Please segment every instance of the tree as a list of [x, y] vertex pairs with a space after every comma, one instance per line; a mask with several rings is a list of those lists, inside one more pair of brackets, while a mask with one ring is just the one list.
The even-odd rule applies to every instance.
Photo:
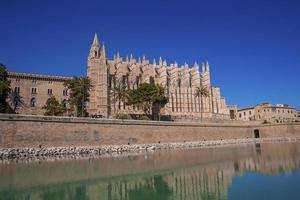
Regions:
[[89, 100], [90, 93], [89, 92], [92, 87], [90, 79], [87, 77], [73, 77], [72, 79], [65, 81], [64, 86], [70, 89], [70, 97], [69, 99], [70, 107], [74, 108], [75, 107], [76, 112], [76, 116], [80, 117], [87, 116], [88, 114], [86, 110], [86, 104]]
[[164, 87], [160, 85], [156, 85], [156, 92], [153, 98], [154, 101], [153, 102], [152, 112], [153, 118], [154, 119], [156, 120], [157, 118], [160, 122], [160, 114], [161, 108], [162, 108], [168, 103], [168, 99], [165, 95], [165, 89]]
[[6, 66], [0, 63], [0, 113], [1, 113], [5, 112], [6, 108], [6, 100], [8, 96], [10, 89], [10, 80], [8, 80], [8, 72], [7, 74]]
[[201, 114], [201, 122], [203, 118], [203, 97], [208, 97], [209, 95], [209, 90], [206, 88], [208, 87], [206, 87], [201, 84], [198, 88], [197, 86], [195, 92], [195, 97], [200, 97], [201, 111], [200, 110]]
[[22, 96], [17, 92], [12, 90], [10, 90], [8, 97], [8, 102], [9, 100], [10, 107], [14, 114], [15, 112], [16, 114], [17, 109], [22, 107], [26, 107], [26, 105], [24, 101]]
[[162, 106], [163, 107], [168, 101], [167, 97], [165, 97], [164, 93], [164, 89], [162, 86], [146, 83], [142, 83], [138, 88], [133, 90], [129, 90], [128, 95], [128, 103], [129, 105], [133, 105], [141, 107], [146, 116], [151, 116], [151, 110], [152, 112], [154, 107], [158, 107], [158, 115]]
[[121, 104], [122, 100], [125, 106], [125, 102], [128, 97], [128, 89], [126, 85], [121, 83], [117, 83], [115, 87], [113, 89], [113, 96], [114, 94], [113, 101], [116, 103], [118, 100], [118, 112], [121, 108]]
[[58, 102], [54, 96], [51, 96], [47, 101], [45, 106], [42, 108], [46, 110], [44, 114], [44, 115], [53, 116], [61, 116], [65, 113], [66, 109], [63, 105]]

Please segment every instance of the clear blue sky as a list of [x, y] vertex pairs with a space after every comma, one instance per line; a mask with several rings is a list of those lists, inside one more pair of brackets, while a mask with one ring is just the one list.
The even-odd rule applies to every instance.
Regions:
[[191, 65], [196, 61], [200, 63], [207, 59], [211, 65], [212, 83], [221, 88], [222, 95], [226, 97], [228, 104], [237, 104], [242, 107], [266, 101], [273, 103], [287, 103], [300, 108], [300, 102], [300, 0], [236, 0], [183, 1], [171, 0], [132, 1], [120, 0], [69, 1], [57, 0], [0, 0], [0, 62], [5, 63], [10, 71], [29, 72], [59, 75], [86, 75], [86, 61], [92, 38], [97, 31], [101, 42], [105, 41], [108, 57], [112, 57], [118, 50], [123, 57], [131, 53], [136, 57], [144, 55], [151, 60], [160, 56], [167, 59], [168, 63], [176, 61], [181, 65], [186, 61]]

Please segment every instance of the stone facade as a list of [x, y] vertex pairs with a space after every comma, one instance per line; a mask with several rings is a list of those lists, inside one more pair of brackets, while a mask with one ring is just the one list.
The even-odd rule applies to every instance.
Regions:
[[[43, 107], [51, 96], [55, 96], [58, 101], [63, 102], [65, 106], [68, 100], [69, 92], [63, 85], [65, 80], [71, 79], [71, 77], [53, 76], [47, 75], [35, 74], [21, 73], [9, 72], [8, 75], [11, 82], [11, 87], [14, 91], [19, 93], [25, 105], [21, 107], [16, 110], [17, 113], [37, 115], [42, 115], [45, 111]], [[8, 99], [8, 103], [11, 104], [11, 103]]]
[[170, 143], [181, 143], [201, 141], [223, 140], [227, 139], [231, 140], [251, 138], [255, 138], [255, 129], [259, 130], [259, 138], [293, 138], [297, 140], [300, 138], [300, 123], [262, 124], [258, 124], [246, 122], [216, 123], [180, 122], [175, 122], [128, 120], [102, 119], [80, 118], [42, 116], [31, 116], [0, 114], [0, 148], [37, 147], [41, 146], [46, 147], [92, 146], [107, 145], [147, 144]]
[[[152, 64], [145, 57], [136, 59], [132, 55], [123, 59], [118, 53], [111, 60], [106, 58], [106, 52], [104, 44], [101, 46], [96, 33], [87, 60], [87, 76], [91, 79], [93, 87], [90, 92], [90, 101], [87, 106], [89, 114], [94, 115], [102, 115], [106, 117], [116, 117], [117, 113], [132, 114], [142, 114], [143, 112], [137, 108], [127, 105], [126, 102], [120, 102], [121, 109], [118, 108], [119, 102], [114, 100], [114, 92], [113, 88], [118, 84], [124, 84], [130, 89], [136, 88], [142, 83], [152, 83], [161, 85], [166, 88], [166, 95], [169, 99], [169, 103], [162, 109], [162, 115], [170, 115], [179, 119], [189, 119], [187, 120], [199, 119], [202, 111], [203, 118], [210, 119], [229, 119], [229, 112], [225, 100], [221, 95], [220, 88], [211, 86], [210, 69], [210, 65], [206, 62], [202, 64], [202, 70], [201, 74], [197, 62], [191, 67], [186, 64], [179, 66], [176, 62], [168, 65], [166, 61], [160, 58], [158, 62], [154, 60]], [[66, 77], [21, 73], [9, 72], [9, 77], [12, 89], [20, 93], [26, 106], [17, 110], [17, 113], [28, 114], [44, 114], [43, 108], [48, 98], [53, 95], [61, 102], [67, 102], [69, 93], [63, 85], [64, 81], [72, 77]], [[206, 88], [209, 93], [208, 97], [195, 97], [195, 89], [201, 85]]]
[[[94, 38], [87, 61], [88, 65], [87, 74], [91, 78], [93, 86], [90, 101], [88, 107], [89, 114], [100, 114], [109, 117], [115, 117], [118, 113], [133, 114], [142, 114], [142, 111], [126, 104], [126, 102], [119, 102], [114, 100], [114, 87], [120, 84], [126, 85], [130, 89], [136, 88], [142, 83], [152, 83], [161, 85], [166, 88], [166, 95], [169, 99], [169, 103], [162, 109], [162, 115], [171, 115], [181, 119], [199, 119], [202, 111], [204, 118], [208, 118], [229, 119], [229, 112], [227, 108], [225, 100], [220, 93], [220, 88], [211, 86], [210, 69], [210, 65], [206, 62], [202, 64], [202, 71], [200, 74], [199, 66], [196, 62], [191, 68], [187, 63], [180, 67], [176, 62], [168, 65], [161, 57], [157, 63], [155, 59], [151, 64], [145, 57], [136, 59], [132, 55], [124, 59], [117, 53], [112, 60], [107, 59], [104, 44], [101, 47], [96, 33]], [[206, 87], [209, 93], [208, 97], [195, 97], [195, 92], [196, 88], [201, 86]], [[121, 108], [119, 108], [118, 104], [121, 104]]]
[[237, 105], [229, 105], [228, 107], [230, 119], [233, 120], [237, 120], [237, 113], [238, 109]]
[[245, 108], [243, 109], [239, 109], [236, 116], [238, 120], [247, 121], [258, 121], [276, 123], [291, 122], [296, 121], [297, 117], [297, 114], [296, 109], [285, 104], [281, 104], [273, 105], [269, 103], [264, 103], [251, 107]]

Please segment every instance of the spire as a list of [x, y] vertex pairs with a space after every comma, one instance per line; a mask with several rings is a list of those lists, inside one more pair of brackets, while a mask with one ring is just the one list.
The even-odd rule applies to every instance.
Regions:
[[195, 68], [198, 68], [198, 65], [196, 61], [195, 62], [193, 67]]
[[177, 68], [178, 68], [178, 64], [175, 60], [174, 66]]
[[206, 71], [210, 71], [209, 67], [210, 68], [208, 61], [206, 61]]
[[144, 66], [145, 65], [149, 63], [148, 62], [145, 56], [143, 54], [142, 58], [142, 62]]
[[97, 33], [95, 33], [93, 41], [92, 46], [95, 46], [99, 47], [100, 46], [98, 38]]
[[162, 65], [163, 64], [162, 57], [159, 57], [159, 65]]
[[127, 54], [126, 57], [126, 62], [129, 62], [129, 58]]
[[99, 58], [100, 56], [100, 46], [97, 34], [96, 32], [95, 34], [92, 45], [91, 46], [89, 54], [89, 59]]
[[184, 64], [184, 68], [189, 68], [188, 64], [187, 63], [186, 61]]
[[101, 53], [100, 57], [103, 59], [106, 59], [106, 51], [104, 41], [101, 49]]
[[203, 61], [202, 66], [202, 72], [206, 71], [205, 70], [205, 63]]
[[135, 61], [132, 54], [130, 54], [130, 61], [129, 59], [130, 63], [136, 62]]
[[156, 63], [156, 59], [154, 57], [153, 61], [153, 65], [156, 66], [157, 64]]
[[167, 66], [166, 58], [163, 62], [163, 66]]

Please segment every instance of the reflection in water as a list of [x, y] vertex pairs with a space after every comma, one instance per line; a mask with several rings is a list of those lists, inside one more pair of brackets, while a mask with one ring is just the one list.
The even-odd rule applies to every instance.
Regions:
[[233, 177], [241, 176], [246, 172], [258, 172], [274, 176], [283, 172], [292, 173], [300, 167], [300, 143], [283, 143], [281, 144], [262, 144], [214, 148], [188, 150], [167, 152], [158, 152], [146, 155], [114, 158], [102, 158], [96, 159], [91, 162], [84, 160], [49, 162], [34, 163], [26, 164], [4, 164], [0, 165], [0, 199], [81, 199], [129, 200], [172, 199], [177, 200], [181, 199], [185, 200], [200, 199], [215, 199], [217, 200], [228, 199], [228, 190], [232, 184]]

